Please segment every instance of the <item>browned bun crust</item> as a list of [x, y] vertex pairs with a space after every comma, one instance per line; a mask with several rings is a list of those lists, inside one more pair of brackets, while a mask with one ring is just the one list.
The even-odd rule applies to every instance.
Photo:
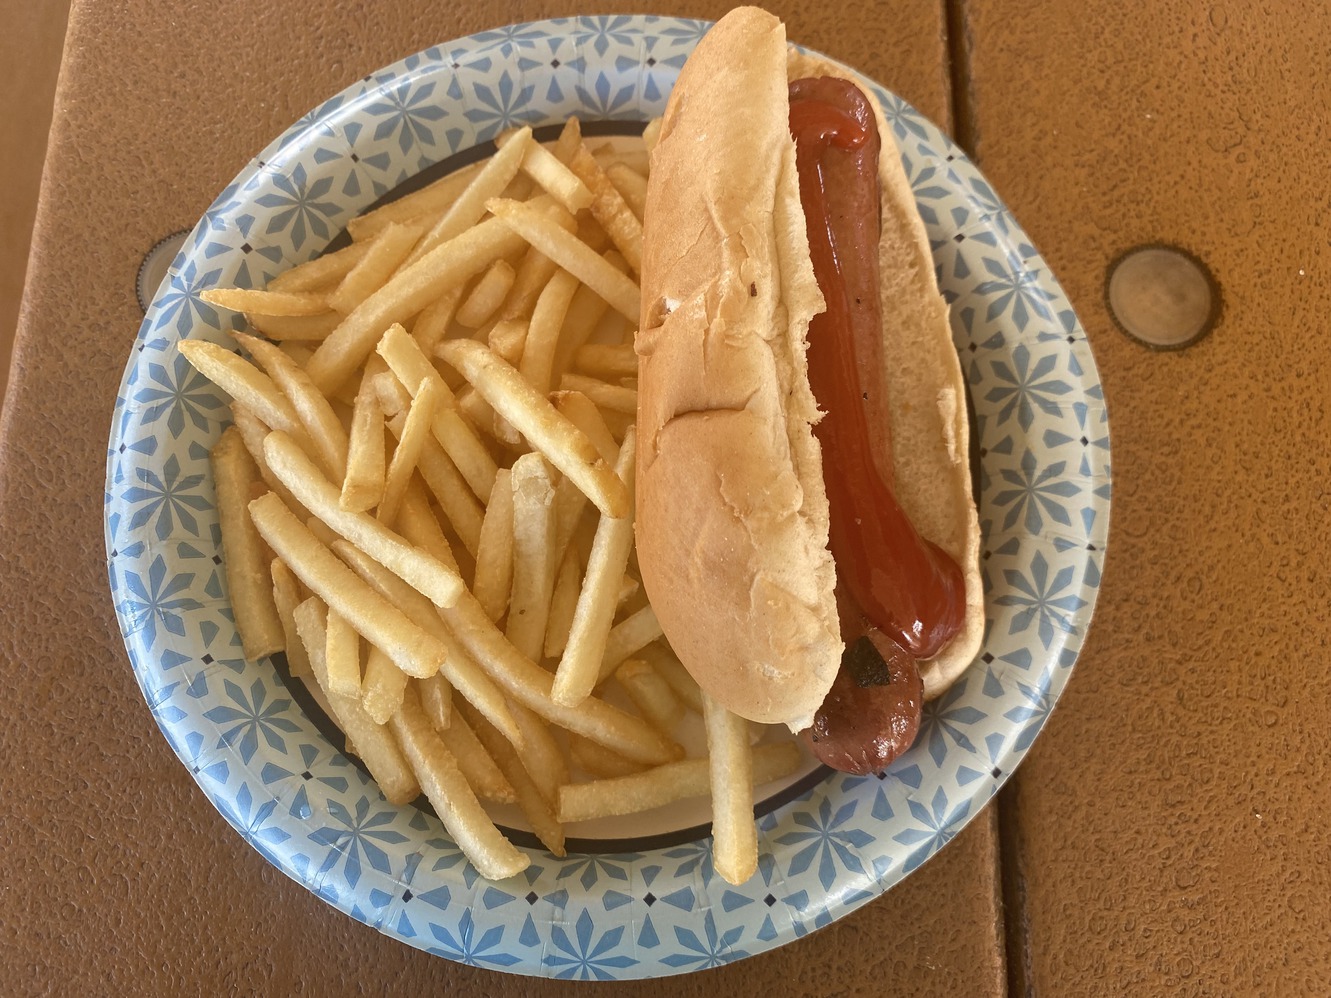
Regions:
[[[669, 102], [652, 160], [645, 225], [638, 411], [637, 550], [644, 585], [672, 647], [703, 689], [728, 709], [753, 720], [807, 727], [835, 678], [843, 649], [835, 601], [835, 567], [828, 549], [828, 511], [820, 449], [811, 427], [821, 417], [809, 386], [805, 356], [809, 318], [824, 308], [811, 266], [788, 122], [787, 47], [782, 22], [757, 8], [738, 8], [709, 31], [683, 69]], [[921, 224], [879, 111], [884, 141], [884, 315], [899, 332], [888, 335], [885, 356], [897, 362], [900, 346], [923, 355], [901, 365], [925, 387], [896, 401], [899, 377], [891, 372], [895, 478], [900, 501], [923, 534], [960, 558], [967, 580], [967, 627], [953, 644], [983, 629], [977, 562], [978, 536], [968, 474], [964, 390]], [[970, 645], [943, 666], [925, 665], [926, 690], [964, 668], [976, 650]], [[929, 412], [898, 427], [897, 410], [922, 407]], [[916, 485], [921, 474], [941, 477], [938, 486]], [[915, 519], [919, 508], [931, 504], [947, 508]], [[924, 448], [932, 456], [921, 464], [909, 452]], [[903, 190], [910, 218], [898, 224]], [[972, 579], [978, 624], [972, 628]], [[822, 63], [806, 75], [830, 75]]]

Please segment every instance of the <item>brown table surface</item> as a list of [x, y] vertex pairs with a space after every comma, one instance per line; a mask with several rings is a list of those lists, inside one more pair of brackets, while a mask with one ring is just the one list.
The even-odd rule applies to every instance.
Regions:
[[[704, 974], [606, 989], [621, 994], [1298, 994], [1324, 992], [1331, 978], [1328, 801], [1331, 621], [1324, 554], [1331, 548], [1331, 349], [1325, 345], [1331, 220], [1323, 163], [1331, 122], [1324, 79], [1331, 17], [1298, 4], [945, 1], [857, 1], [809, 14], [812, 5], [776, 4], [794, 38], [858, 66], [955, 131], [1041, 248], [1079, 310], [1101, 370], [1112, 417], [1115, 480], [1112, 537], [1094, 626], [1068, 690], [1036, 746], [998, 801], [916, 876], [844, 920], [775, 952]], [[315, 103], [376, 68], [438, 41], [514, 20], [586, 12], [573, 3], [263, 3], [73, 2], [13, 370], [0, 431], [0, 759], [0, 830], [6, 850], [0, 885], [0, 979], [17, 992], [344, 994], [454, 988], [466, 994], [568, 993], [570, 986], [468, 969], [408, 948], [336, 912], [273, 869], [224, 824], [157, 732], [129, 670], [107, 592], [100, 525], [104, 448], [117, 383], [140, 318], [133, 282], [142, 254], [162, 236], [189, 226], [252, 153]], [[1181, 353], [1153, 353], [1116, 330], [1103, 303], [1106, 266], [1125, 249], [1155, 241], [1185, 246], [1209, 264], [1223, 293], [1223, 317], [1212, 334]], [[655, 4], [653, 11], [715, 18], [724, 4]]]

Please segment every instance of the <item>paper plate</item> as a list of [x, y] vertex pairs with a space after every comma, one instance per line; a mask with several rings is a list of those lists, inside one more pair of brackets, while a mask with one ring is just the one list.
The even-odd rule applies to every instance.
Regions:
[[426, 50], [367, 78], [313, 110], [270, 145], [221, 193], [188, 238], [146, 314], [117, 398], [108, 454], [105, 519], [110, 589], [133, 669], [163, 734], [226, 820], [271, 863], [339, 909], [392, 936], [455, 961], [519, 973], [577, 979], [643, 978], [698, 970], [757, 954], [819, 928], [883, 893], [930, 858], [971, 819], [1019, 764], [1067, 681], [1091, 616], [1106, 540], [1110, 484], [1108, 422], [1098, 376], [1083, 331], [1052, 273], [984, 178], [937, 128], [892, 93], [875, 87], [895, 134], [932, 243], [940, 285], [948, 299], [978, 428], [987, 630], [983, 652], [954, 688], [927, 708], [919, 742], [882, 777], [831, 776], [759, 819], [761, 866], [750, 882], [735, 888], [713, 874], [710, 838], [628, 852], [593, 852], [557, 858], [535, 847], [526, 873], [499, 884], [479, 879], [432, 814], [388, 804], [373, 783], [320, 732], [268, 661], [244, 662], [228, 604], [207, 454], [228, 419], [227, 400], [177, 354], [178, 339], [195, 336], [222, 342], [241, 319], [204, 304], [199, 293], [214, 286], [262, 286], [279, 271], [318, 254], [355, 214], [422, 171], [521, 123], [641, 121], [660, 114], [680, 66], [709, 24], [665, 17], [622, 16], [541, 21], [486, 32]]

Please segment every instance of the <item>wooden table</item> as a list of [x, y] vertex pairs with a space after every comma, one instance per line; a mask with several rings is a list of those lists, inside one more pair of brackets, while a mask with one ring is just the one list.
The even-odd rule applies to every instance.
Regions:
[[[779, 3], [792, 37], [861, 68], [955, 131], [1031, 234], [1075, 302], [1100, 366], [1112, 417], [1115, 485], [1112, 537], [1095, 623], [1069, 689], [1026, 763], [997, 802], [916, 876], [848, 918], [776, 952], [701, 975], [611, 988], [621, 994], [1290, 994], [1323, 992], [1330, 982], [1327, 798], [1330, 615], [1324, 551], [1331, 550], [1331, 351], [1322, 341], [1331, 271], [1324, 152], [1331, 121], [1324, 84], [1331, 18], [1296, 5], [1082, 3], [842, 3], [826, 15]], [[0, 707], [0, 823], [7, 846], [0, 925], [0, 976], [18, 990], [87, 993], [356, 993], [360, 988], [493, 994], [566, 993], [570, 986], [498, 975], [438, 960], [374, 933], [287, 881], [224, 824], [155, 729], [125, 659], [106, 586], [101, 536], [103, 457], [116, 386], [141, 315], [133, 283], [142, 255], [163, 235], [188, 227], [253, 152], [318, 101], [373, 69], [429, 44], [504, 22], [581, 12], [575, 3], [306, 5], [98, 3], [76, 0], [72, 8], [14, 371], [0, 432], [0, 662], [6, 694]], [[1224, 307], [1213, 332], [1181, 352], [1156, 353], [1117, 330], [1104, 303], [1107, 266], [1126, 249], [1154, 242], [1192, 251], [1213, 273]], [[655, 11], [715, 18], [724, 4], [656, 4]]]

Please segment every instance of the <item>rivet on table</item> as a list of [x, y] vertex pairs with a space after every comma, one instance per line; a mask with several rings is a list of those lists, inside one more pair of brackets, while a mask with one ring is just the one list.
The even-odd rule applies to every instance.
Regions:
[[1110, 265], [1106, 280], [1106, 299], [1111, 316], [1123, 332], [1147, 346], [1163, 350], [1177, 350], [1191, 345], [1210, 332], [1219, 318], [1221, 302], [1219, 287], [1207, 266], [1195, 255], [1178, 247], [1157, 244], [1137, 247], [1124, 253]]

